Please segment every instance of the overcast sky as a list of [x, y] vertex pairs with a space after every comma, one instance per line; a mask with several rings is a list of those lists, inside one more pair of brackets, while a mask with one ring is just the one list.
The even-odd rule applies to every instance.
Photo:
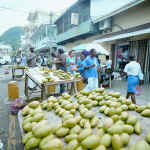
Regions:
[[[67, 8], [73, 4], [73, 3], [77, 1], [78, 0], [0, 0], [0, 31], [0, 35], [5, 31], [9, 29], [11, 27], [18, 26], [22, 26], [27, 23], [27, 20], [28, 12], [36, 10], [51, 11], [58, 12], [63, 10]], [[5, 9], [1, 8], [2, 7], [8, 8], [10, 9]]]

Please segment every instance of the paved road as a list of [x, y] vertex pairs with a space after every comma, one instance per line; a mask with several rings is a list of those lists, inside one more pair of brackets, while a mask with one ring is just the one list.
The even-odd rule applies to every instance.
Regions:
[[[9, 103], [10, 103], [8, 99], [8, 81], [9, 83], [12, 79], [11, 76], [11, 72], [7, 75], [4, 74], [4, 72], [7, 68], [7, 66], [0, 66], [0, 138], [4, 144], [4, 150], [22, 150], [21, 139], [19, 129], [17, 117], [10, 114]], [[145, 104], [148, 102], [150, 102], [150, 84], [148, 85], [144, 85], [143, 87], [143, 91], [141, 96], [137, 97], [137, 103], [141, 105]], [[112, 84], [112, 88], [110, 89], [106, 89], [109, 91], [116, 91], [121, 92], [121, 94], [125, 96], [126, 92], [126, 82], [124, 81], [113, 81]], [[20, 81], [18, 81], [20, 96], [22, 96], [25, 94], [23, 93], [24, 87], [24, 81], [22, 80]]]
[[[7, 75], [4, 74], [5, 70], [9, 67], [5, 66], [0, 66], [0, 138], [2, 141], [4, 145], [4, 150], [22, 150], [21, 141], [20, 133], [18, 129], [19, 129], [18, 122], [16, 116], [11, 115], [10, 112], [9, 105], [10, 103], [8, 99], [8, 82], [12, 81], [11, 80], [11, 75], [10, 73]], [[23, 95], [23, 81], [19, 82], [19, 87], [21, 87], [20, 94], [21, 95]]]

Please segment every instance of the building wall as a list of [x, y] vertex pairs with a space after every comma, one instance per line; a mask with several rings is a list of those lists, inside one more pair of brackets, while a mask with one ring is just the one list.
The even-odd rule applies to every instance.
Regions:
[[[69, 50], [76, 46], [80, 44], [91, 43], [100, 35], [96, 35], [98, 36], [93, 36], [85, 39], [81, 39], [77, 40], [74, 42], [68, 42], [68, 43], [64, 45], [67, 49], [68, 50]], [[108, 42], [103, 42], [105, 43], [101, 43], [102, 46], [109, 51], [110, 51], [111, 47], [110, 43], [109, 45]]]
[[77, 13], [79, 16], [78, 20], [78, 24], [80, 24], [90, 19], [90, 1], [85, 1], [83, 2], [78, 2], [75, 4], [69, 9], [59, 18], [58, 19], [55, 23], [57, 26], [57, 34], [61, 34], [65, 32], [74, 27], [76, 27], [76, 25], [72, 24], [71, 23], [71, 19], [72, 13]]
[[[91, 9], [90, 13], [92, 18], [94, 21], [94, 22], [99, 18], [105, 18], [105, 16], [106, 16], [113, 13], [115, 11], [126, 6], [127, 5], [132, 3], [138, 0], [115, 0], [115, 3], [114, 0], [91, 0]], [[108, 8], [109, 5], [109, 10]]]
[[[148, 23], [150, 22], [150, 1], [147, 1], [134, 7], [129, 9], [128, 10], [123, 12], [118, 15], [114, 16], [114, 24], [116, 24], [120, 26], [124, 29], [130, 28], [136, 26], [143, 24]], [[114, 27], [113, 29], [113, 33], [114, 32], [121, 30], [117, 27]]]
[[[112, 28], [112, 32], [116, 32], [121, 30], [117, 25], [121, 26], [124, 29], [126, 29], [134, 27], [140, 25], [145, 24], [150, 22], [150, 1], [147, 1], [145, 2], [127, 10], [113, 17], [114, 21], [113, 20], [113, 24], [117, 24]], [[77, 40], [74, 42], [68, 42], [68, 43], [64, 45], [67, 49], [70, 49], [80, 44], [85, 43], [90, 43], [104, 35], [105, 34], [97, 34], [99, 35], [94, 35], [85, 39], [81, 39]], [[111, 49], [111, 44], [117, 42], [115, 41], [111, 42], [107, 42], [101, 43], [106, 49], [110, 51]]]

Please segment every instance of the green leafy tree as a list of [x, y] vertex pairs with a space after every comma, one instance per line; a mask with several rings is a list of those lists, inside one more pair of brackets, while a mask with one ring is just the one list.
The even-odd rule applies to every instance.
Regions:
[[5, 44], [10, 45], [13, 49], [14, 50], [19, 48], [21, 43], [21, 39], [20, 41], [22, 35], [24, 35], [24, 31], [23, 27], [15, 27], [11, 28], [5, 32], [4, 33], [1, 37], [0, 35], [0, 42], [4, 43]]

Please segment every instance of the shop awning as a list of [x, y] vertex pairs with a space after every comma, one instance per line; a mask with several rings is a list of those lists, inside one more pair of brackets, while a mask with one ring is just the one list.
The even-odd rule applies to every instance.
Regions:
[[35, 49], [36, 52], [42, 51], [48, 49], [53, 48], [51, 47], [56, 47], [58, 50], [59, 48], [64, 50], [65, 52], [66, 50], [66, 48], [64, 46], [56, 44], [57, 43], [50, 43], [48, 44], [44, 44], [41, 46]]
[[89, 50], [94, 49], [98, 52], [97, 53], [104, 55], [109, 55], [109, 53], [104, 47], [99, 44], [93, 43], [88, 43], [84, 44], [81, 44], [77, 46], [72, 48], [72, 50], [77, 51], [75, 52], [80, 52], [84, 50], [91, 51]]
[[100, 43], [110, 41], [121, 39], [128, 38], [128, 37], [132, 37], [136, 36], [150, 33], [150, 28], [146, 28], [148, 29], [145, 29], [133, 32], [125, 33], [117, 35], [111, 37], [103, 38], [93, 41], [93, 43]]
[[46, 49], [48, 49], [52, 47], [57, 47], [57, 46], [56, 42], [53, 42], [49, 41], [45, 43], [44, 43], [40, 46], [35, 49], [35, 51], [40, 51]]

